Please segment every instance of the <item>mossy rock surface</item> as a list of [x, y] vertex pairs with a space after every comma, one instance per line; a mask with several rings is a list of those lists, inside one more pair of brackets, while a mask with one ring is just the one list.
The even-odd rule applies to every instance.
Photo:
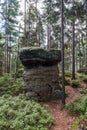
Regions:
[[51, 66], [56, 64], [61, 61], [61, 51], [59, 50], [45, 50], [41, 48], [22, 48], [19, 53], [19, 56], [22, 63], [26, 68], [29, 68], [39, 66]]

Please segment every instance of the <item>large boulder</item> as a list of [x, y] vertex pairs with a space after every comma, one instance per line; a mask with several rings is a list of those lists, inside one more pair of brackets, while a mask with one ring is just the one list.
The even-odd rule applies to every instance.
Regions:
[[25, 68], [23, 76], [24, 84], [24, 90], [26, 94], [27, 97], [32, 98], [37, 98], [41, 101], [46, 101], [50, 99], [59, 98], [61, 94], [61, 88], [59, 87], [58, 74], [59, 73], [58, 66], [58, 62], [62, 61], [61, 60], [61, 52], [58, 50], [49, 50], [49, 51], [39, 48], [24, 48], [22, 49], [21, 50], [19, 54], [20, 58], [20, 59]]
[[21, 60], [23, 65], [27, 68], [30, 68], [38, 66], [51, 66], [56, 64], [61, 61], [61, 51], [59, 50], [45, 50], [41, 48], [23, 48], [22, 50], [21, 48], [19, 55], [20, 53], [20, 60]]

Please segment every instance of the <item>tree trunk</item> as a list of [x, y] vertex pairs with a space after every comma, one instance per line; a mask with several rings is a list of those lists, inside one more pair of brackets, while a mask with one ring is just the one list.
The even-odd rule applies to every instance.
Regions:
[[51, 34], [50, 25], [48, 23], [47, 28], [47, 49], [50, 49], [51, 47], [51, 40], [50, 37], [51, 39]]
[[[79, 55], [79, 69], [83, 68], [82, 67], [81, 62], [82, 62], [81, 55], [80, 53]], [[79, 35], [79, 44], [78, 42], [79, 46], [79, 54], [81, 51], [81, 39]]]
[[[75, 20], [73, 18], [72, 25], [72, 79], [75, 79]], [[73, 1], [73, 8], [74, 6], [74, 0]], [[73, 15], [74, 15], [74, 14], [73, 13]]]
[[26, 0], [24, 2], [24, 31], [26, 37]]
[[87, 0], [86, 1], [86, 47], [85, 54], [86, 52], [85, 59], [85, 70], [87, 73]]
[[28, 13], [29, 21], [29, 35], [28, 33], [29, 43], [30, 43], [31, 36], [30, 35], [31, 27], [30, 26], [30, 22], [31, 14], [30, 16], [31, 11], [30, 13], [30, 6], [29, 8], [29, 13], [28, 11], [29, 15]]
[[4, 54], [4, 73], [7, 73], [7, 13], [8, 5], [8, 1], [6, 0], [6, 14], [5, 27], [5, 41]]
[[62, 100], [62, 104], [65, 105], [65, 88], [64, 84], [65, 80], [64, 67], [64, 2], [65, 1], [61, 0], [61, 52], [62, 66], [62, 93], [63, 91]]
[[9, 52], [8, 57], [8, 70], [10, 74], [11, 70], [11, 35], [10, 33], [9, 43], [10, 42], [9, 47], [9, 51], [8, 54]]

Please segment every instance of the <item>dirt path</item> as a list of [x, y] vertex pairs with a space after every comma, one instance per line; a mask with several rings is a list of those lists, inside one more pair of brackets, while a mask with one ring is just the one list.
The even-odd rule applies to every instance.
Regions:
[[[53, 116], [56, 120], [55, 124], [54, 124], [50, 130], [71, 130], [70, 127], [71, 122], [72, 123], [75, 118], [76, 117], [71, 117], [68, 115], [66, 110], [64, 109], [65, 110], [61, 110], [61, 106], [62, 106], [61, 100], [55, 100], [57, 101], [53, 101], [46, 103], [44, 103], [48, 105], [51, 112]], [[80, 97], [81, 96], [80, 92], [76, 89], [71, 87], [72, 86], [66, 86], [66, 92], [68, 93], [68, 97], [66, 99], [66, 103], [73, 101], [76, 97]], [[87, 85], [85, 86], [86, 88], [87, 86]]]

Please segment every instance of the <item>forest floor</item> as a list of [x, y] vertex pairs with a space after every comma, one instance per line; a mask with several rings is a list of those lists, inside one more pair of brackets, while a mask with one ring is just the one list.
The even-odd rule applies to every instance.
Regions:
[[[46, 103], [44, 103], [48, 105], [51, 112], [55, 120], [56, 120], [54, 124], [50, 130], [71, 130], [71, 128], [70, 124], [74, 121], [76, 117], [69, 116], [69, 113], [68, 115], [67, 110], [63, 109], [61, 109], [62, 104], [61, 100], [54, 100], [56, 101], [51, 101]], [[70, 86], [66, 86], [65, 88], [66, 92], [68, 95], [66, 99], [66, 103], [68, 103], [72, 101], [78, 97], [82, 96], [82, 95], [79, 91], [79, 90]], [[81, 88], [87, 88], [87, 84], [82, 83], [80, 87]]]

